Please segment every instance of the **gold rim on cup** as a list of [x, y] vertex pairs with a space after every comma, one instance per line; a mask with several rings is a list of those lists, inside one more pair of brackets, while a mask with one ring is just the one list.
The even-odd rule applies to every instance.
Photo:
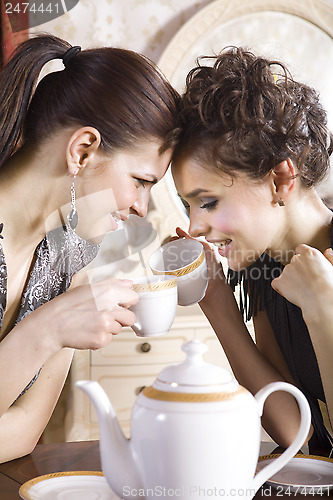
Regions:
[[204, 250], [203, 250], [197, 259], [192, 263], [186, 266], [179, 269], [168, 271], [159, 271], [155, 269], [152, 268], [152, 270], [153, 274], [158, 275], [173, 275], [179, 277], [183, 276], [197, 269], [201, 264], [204, 260]]
[[142, 292], [153, 292], [167, 290], [177, 286], [177, 280], [175, 277], [174, 279], [170, 279], [163, 281], [152, 282], [133, 284], [131, 288], [137, 293]]

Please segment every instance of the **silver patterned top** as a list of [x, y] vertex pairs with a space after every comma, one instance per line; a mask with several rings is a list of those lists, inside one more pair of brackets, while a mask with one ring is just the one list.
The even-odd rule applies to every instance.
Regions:
[[[34, 264], [28, 277], [27, 283], [23, 292], [19, 312], [15, 321], [15, 325], [29, 314], [40, 306], [66, 291], [70, 286], [73, 275], [89, 264], [96, 256], [99, 249], [99, 245], [92, 244], [81, 238], [67, 225], [55, 229], [49, 232], [35, 249]], [[7, 296], [7, 269], [3, 249], [0, 242], [0, 331], [2, 326], [6, 306]], [[40, 370], [22, 393], [22, 394], [28, 390], [38, 377]], [[0, 224], [0, 233], [4, 225]]]

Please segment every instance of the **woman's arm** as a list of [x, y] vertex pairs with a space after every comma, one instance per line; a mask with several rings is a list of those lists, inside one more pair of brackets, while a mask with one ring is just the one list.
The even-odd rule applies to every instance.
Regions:
[[[215, 257], [214, 253], [208, 244], [204, 244], [207, 264], [209, 271], [209, 284], [204, 298], [199, 304], [215, 332], [227, 357], [234, 374], [239, 383], [246, 388], [253, 394], [257, 393], [260, 389], [271, 382], [282, 381], [293, 382], [285, 363], [276, 343], [266, 314], [262, 313], [258, 314], [255, 321], [256, 339], [257, 345], [253, 340], [244, 322], [233, 292], [231, 288], [226, 282], [222, 267]], [[268, 397], [265, 407], [263, 422], [263, 426], [276, 442], [283, 447], [289, 446], [296, 436], [299, 427], [300, 419], [297, 401], [290, 394], [283, 392], [278, 392]], [[177, 228], [178, 237], [186, 236], [186, 233]]]
[[331, 249], [326, 250], [323, 254], [318, 250], [306, 245], [299, 245], [296, 249], [296, 253], [284, 270], [280, 277], [272, 281], [273, 288], [291, 302], [301, 308], [304, 320], [307, 326], [316, 355], [319, 367], [327, 404], [330, 421], [333, 422], [333, 304], [333, 254]]
[[[45, 364], [37, 380], [32, 387], [11, 406], [0, 418], [0, 462], [4, 462], [10, 460], [23, 456], [31, 452], [35, 447], [51, 416], [57, 402], [66, 379], [73, 355], [73, 349], [64, 349], [51, 357]], [[7, 379], [9, 383], [11, 379]]]
[[[262, 418], [262, 424], [265, 429], [273, 438], [277, 443], [285, 442], [285, 447], [292, 442], [296, 435], [300, 424], [300, 415], [298, 406], [295, 399], [286, 398], [286, 393], [278, 392], [271, 395], [270, 398], [275, 398], [275, 403], [264, 407], [264, 412]], [[259, 351], [281, 376], [281, 380], [285, 381], [291, 384], [296, 385], [279, 346], [267, 315], [266, 311], [259, 311], [253, 320], [255, 328], [256, 345]], [[277, 405], [280, 417], [277, 419], [275, 413]], [[313, 427], [311, 426], [308, 437], [309, 440], [313, 432]]]
[[[252, 339], [243, 321], [232, 291], [228, 285], [229, 290], [219, 294], [216, 300], [202, 301], [200, 305], [220, 341], [235, 376], [239, 383], [254, 394], [266, 385], [272, 382], [281, 381], [293, 382], [284, 361], [280, 362], [280, 354], [273, 342], [266, 355], [264, 346], [259, 346], [263, 349], [263, 353]], [[300, 423], [300, 416], [297, 402], [292, 396], [284, 392], [278, 392], [268, 397], [264, 410], [264, 415], [262, 421], [263, 426], [277, 444], [285, 448], [289, 446], [294, 439], [298, 431]], [[269, 340], [273, 340], [274, 336], [265, 313], [259, 313], [255, 320], [256, 338], [262, 339], [266, 336], [265, 347]]]
[[0, 343], [0, 379], [2, 383], [0, 394], [0, 416], [4, 413], [12, 404], [38, 371], [52, 356], [66, 347], [80, 349], [96, 349], [106, 346], [112, 339], [112, 335], [119, 333], [124, 325], [128, 326], [135, 322], [135, 314], [126, 308], [138, 301], [137, 294], [130, 289], [131, 283], [126, 280], [122, 281], [109, 278], [92, 285], [80, 286], [64, 293], [41, 306], [18, 323]]
[[[0, 399], [0, 459], [5, 460], [30, 452], [44, 428], [57, 401], [67, 373], [71, 357], [71, 349], [96, 349], [106, 346], [112, 339], [112, 335], [120, 332], [123, 326], [129, 326], [135, 322], [135, 314], [127, 308], [138, 301], [137, 294], [130, 289], [131, 281], [110, 278], [91, 285], [79, 286], [53, 299], [32, 312], [15, 326], [0, 343], [0, 378], [1, 382]], [[23, 396], [16, 400], [38, 371], [44, 365], [36, 382]]]

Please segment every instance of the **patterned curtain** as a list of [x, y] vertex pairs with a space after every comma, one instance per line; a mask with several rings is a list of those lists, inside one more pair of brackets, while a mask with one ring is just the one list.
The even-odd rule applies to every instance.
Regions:
[[13, 51], [17, 45], [29, 37], [29, 13], [19, 12], [13, 12], [10, 14], [6, 13], [6, 1], [0, 0], [0, 21], [1, 19], [0, 28], [1, 32], [0, 33], [1, 38], [0, 43], [1, 47], [0, 56], [0, 69], [7, 63]]

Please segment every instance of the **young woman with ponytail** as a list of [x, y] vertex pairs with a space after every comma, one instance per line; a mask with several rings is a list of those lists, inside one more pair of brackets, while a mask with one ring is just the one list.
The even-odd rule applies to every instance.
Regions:
[[[200, 305], [213, 327], [240, 383], [254, 393], [270, 382], [284, 380], [297, 385], [306, 395], [312, 411], [312, 436], [309, 443], [310, 450], [329, 454], [332, 450], [333, 440], [329, 432], [329, 421], [322, 418], [321, 407], [333, 418], [333, 252], [333, 231], [332, 212], [320, 198], [315, 186], [327, 175], [332, 148], [332, 137], [327, 127], [327, 117], [315, 90], [293, 79], [283, 64], [258, 56], [243, 48], [228, 47], [215, 57], [203, 59], [189, 73], [179, 116], [178, 142], [172, 162], [172, 171], [178, 191], [189, 205], [190, 221], [189, 233], [193, 237], [204, 236], [210, 244], [206, 252], [211, 272], [207, 293]], [[299, 409], [294, 399], [282, 392], [268, 397], [262, 421], [266, 430], [278, 444], [286, 448], [294, 438], [299, 428]], [[225, 278], [216, 252], [228, 260], [228, 283]], [[253, 318], [255, 341], [251, 337], [244, 322]], [[238, 283], [240, 292], [239, 308], [232, 293]], [[178, 236], [188, 236], [178, 228]]]
[[[177, 124], [178, 95], [149, 60], [133, 52], [116, 48], [102, 48], [83, 50], [51, 35], [42, 35], [28, 40], [18, 47], [0, 76], [0, 353], [0, 461], [7, 461], [29, 453], [37, 443], [52, 413], [66, 378], [74, 349], [96, 349], [107, 345], [123, 326], [133, 324], [136, 316], [127, 308], [138, 300], [131, 288], [131, 281], [109, 278], [92, 285], [82, 283], [82, 270], [95, 256], [105, 233], [117, 227], [117, 219], [125, 219], [129, 214], [146, 215], [150, 190], [165, 174], [171, 157], [172, 139], [170, 133]], [[64, 69], [47, 75], [39, 81], [41, 71], [46, 63], [55, 59], [63, 59]]]

